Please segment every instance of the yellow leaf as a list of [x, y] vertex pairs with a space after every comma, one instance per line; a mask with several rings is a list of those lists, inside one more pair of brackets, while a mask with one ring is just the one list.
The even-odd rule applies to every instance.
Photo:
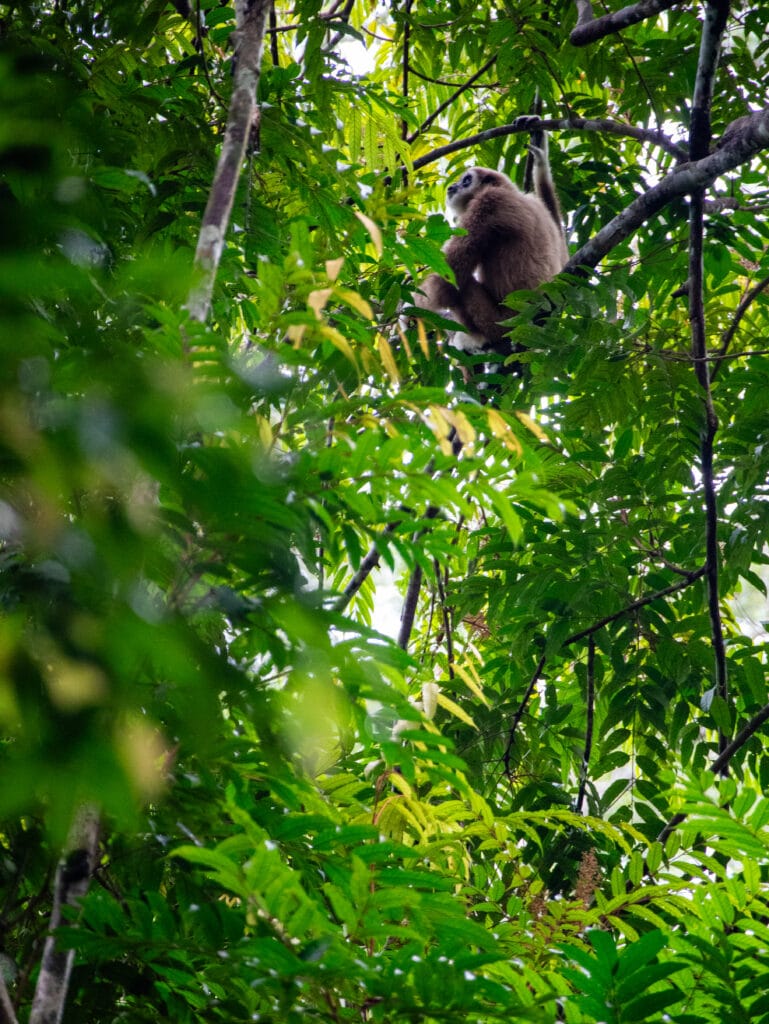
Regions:
[[462, 666], [456, 664], [453, 666], [455, 672], [462, 680], [468, 688], [482, 703], [488, 707], [489, 703], [483, 692], [481, 685], [475, 674]]
[[307, 303], [314, 313], [317, 319], [322, 319], [321, 315], [333, 291], [331, 288], [325, 288], [312, 291], [308, 296]]
[[546, 434], [538, 424], [527, 414], [520, 411], [516, 411], [515, 415], [520, 422], [533, 434], [542, 442], [549, 443], [549, 439]]
[[400, 323], [397, 323], [396, 328], [405, 351], [409, 362], [413, 361], [413, 357], [410, 345], [407, 336]]
[[437, 698], [439, 704], [461, 721], [473, 728], [477, 728], [471, 717], [458, 705], [447, 697], [441, 691]]
[[388, 341], [382, 334], [377, 334], [377, 345], [382, 363], [387, 373], [394, 382], [398, 383], [400, 380], [400, 375], [393, 354], [392, 349]]
[[325, 265], [326, 269], [326, 274], [330, 281], [336, 281], [345, 259], [341, 257], [333, 260], [327, 260]]
[[368, 232], [370, 236], [378, 255], [381, 256], [383, 249], [383, 244], [381, 232], [377, 224], [370, 218], [357, 209], [354, 212], [356, 216], [364, 226]]
[[429, 408], [430, 415], [425, 415], [424, 420], [432, 431], [439, 442], [442, 450], [445, 454], [452, 454], [452, 446], [449, 440], [451, 432], [451, 426], [445, 414], [448, 411], [432, 404]]
[[306, 330], [306, 325], [300, 324], [292, 324], [287, 327], [286, 334], [287, 338], [292, 342], [294, 348], [298, 348], [301, 343]]
[[325, 324], [321, 329], [321, 334], [329, 340], [357, 369], [357, 363], [355, 356], [348, 340], [335, 328]]
[[373, 320], [374, 316], [373, 311], [369, 303], [356, 292], [348, 289], [337, 288], [336, 293], [340, 298], [350, 306], [369, 320]]
[[497, 410], [487, 407], [486, 412], [489, 426], [494, 436], [498, 438], [509, 450], [514, 452], [518, 455], [522, 455], [522, 448], [520, 443], [512, 432], [510, 427]]
[[267, 449], [272, 445], [273, 441], [272, 429], [270, 425], [269, 420], [264, 417], [257, 415], [255, 418], [257, 427], [257, 431], [260, 443]]
[[475, 430], [465, 415], [459, 410], [444, 410], [447, 419], [450, 421], [456, 432], [456, 434], [463, 447], [470, 445], [474, 442], [476, 435]]
[[[389, 780], [393, 788], [400, 791], [403, 796], [410, 797], [414, 795], [410, 785], [402, 775], [397, 772], [395, 772], [390, 775]], [[418, 723], [408, 723], [415, 727], [416, 727]]]
[[430, 356], [429, 347], [430, 349], [428, 338], [422, 319], [417, 319], [417, 328], [418, 340], [424, 356], [428, 360]]

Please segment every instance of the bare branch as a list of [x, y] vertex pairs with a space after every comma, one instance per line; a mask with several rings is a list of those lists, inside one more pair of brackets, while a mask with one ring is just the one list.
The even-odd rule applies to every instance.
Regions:
[[658, 184], [633, 201], [626, 209], [596, 233], [566, 264], [564, 272], [585, 276], [585, 268], [594, 268], [605, 255], [673, 200], [706, 187], [726, 172], [748, 161], [760, 151], [769, 147], [769, 107], [734, 122], [721, 140], [719, 147], [715, 152], [699, 160], [684, 164], [674, 169]]
[[[412, 570], [401, 614], [401, 623], [397, 643], [403, 650], [407, 650], [411, 632], [413, 628], [423, 575], [422, 567], [417, 563]], [[435, 506], [429, 506], [425, 513], [425, 519], [434, 519], [439, 515], [439, 509]], [[415, 542], [426, 531], [422, 530], [413, 537]]]
[[403, 650], [407, 650], [415, 618], [423, 575], [422, 567], [417, 564], [413, 569], [410, 576], [405, 599], [401, 613], [401, 621], [397, 643]]
[[684, 146], [674, 143], [663, 133], [657, 130], [640, 128], [610, 119], [589, 119], [576, 117], [544, 119], [536, 123], [529, 115], [525, 115], [523, 119], [518, 119], [510, 124], [495, 127], [437, 148], [430, 153], [414, 161], [414, 169], [417, 170], [462, 149], [469, 148], [500, 137], [541, 129], [549, 131], [592, 131], [632, 138], [641, 143], [646, 143], [657, 146], [667, 152], [678, 160], [687, 160], [689, 150]]
[[19, 1024], [6, 985], [5, 980], [0, 971], [0, 1024]]
[[92, 805], [82, 805], [77, 812], [55, 878], [53, 904], [49, 924], [49, 934], [46, 940], [28, 1024], [59, 1024], [62, 1018], [75, 951], [57, 949], [55, 932], [64, 922], [62, 911], [64, 906], [76, 907], [87, 892], [98, 857], [99, 813]]
[[644, 0], [596, 19], [592, 19], [592, 11], [586, 0], [577, 0], [578, 14], [578, 23], [570, 36], [570, 43], [575, 46], [584, 46], [649, 18], [680, 3], [682, 0]]
[[[407, 137], [404, 130], [404, 138], [410, 145], [439, 117], [441, 113], [449, 107], [483, 75], [490, 68], [494, 65], [497, 59], [496, 55], [490, 59], [474, 74], [463, 84], [459, 86], [449, 98], [437, 107], [435, 111], [427, 117], [417, 130]], [[408, 64], [404, 64], [404, 80], [408, 70]]]
[[[732, 758], [749, 740], [769, 718], [769, 704], [765, 704], [761, 709], [739, 732], [729, 744], [722, 750], [709, 767], [710, 771], [716, 774], [722, 773], [727, 767]], [[657, 841], [663, 844], [678, 825], [684, 822], [688, 816], [684, 813], [678, 813], [669, 820], [657, 837]]]
[[595, 686], [595, 637], [591, 635], [588, 642], [587, 679], [586, 707], [587, 715], [584, 750], [578, 792], [574, 807], [576, 813], [581, 813], [586, 790], [592, 746], [594, 727]]
[[542, 655], [533, 674], [511, 724], [505, 750], [502, 759], [506, 776], [510, 778], [510, 763], [512, 750], [515, 740], [515, 734], [524, 714], [529, 701], [534, 691], [537, 682], [541, 675], [545, 665], [547, 656]]
[[[732, 340], [743, 317], [752, 303], [769, 285], [769, 276], [763, 279], [750, 289], [740, 302], [730, 325], [722, 335], [719, 350], [709, 358], [717, 360], [711, 374], [711, 381], [715, 378], [726, 355]], [[740, 353], [737, 355], [745, 355], [749, 353]]]
[[[719, 425], [712, 398], [710, 383], [710, 368], [707, 359], [707, 337], [705, 320], [703, 255], [704, 243], [704, 208], [705, 186], [692, 191], [690, 207], [689, 282], [689, 303], [691, 346], [694, 370], [704, 395], [705, 427], [702, 431], [700, 453], [705, 514], [706, 577], [716, 693], [723, 701], [728, 702], [728, 687], [726, 653], [720, 609], [718, 526], [718, 509], [714, 467], [714, 444]], [[711, 139], [711, 109], [715, 76], [719, 58], [721, 39], [726, 26], [730, 5], [729, 0], [707, 0], [692, 105], [689, 146], [692, 159], [699, 160], [708, 155]], [[719, 728], [719, 751], [725, 749], [727, 741], [725, 734]]]
[[[379, 564], [380, 554], [377, 541], [375, 541], [361, 562], [359, 568], [344, 589], [334, 609], [341, 612], [359, 590], [374, 568]], [[393, 532], [398, 524], [395, 521], [387, 524], [381, 535], [384, 537]]]
[[192, 319], [204, 324], [208, 316], [215, 279], [222, 253], [236, 190], [251, 133], [258, 125], [257, 88], [260, 75], [263, 45], [270, 0], [236, 0], [236, 42], [234, 80], [224, 140], [200, 231], [195, 257], [195, 265], [200, 277], [188, 296], [186, 306]]
[[[705, 574], [706, 567], [688, 572], [682, 581], [640, 598], [612, 614], [605, 616], [589, 627], [571, 635], [563, 641], [561, 647], [565, 647], [593, 635], [605, 626], [659, 599], [670, 595], [689, 586]], [[510, 760], [516, 732], [525, 712], [529, 700], [546, 664], [547, 655], [542, 655], [513, 719], [508, 735], [506, 747], [502, 758], [506, 775], [510, 775]]]
[[711, 108], [716, 69], [718, 65], [721, 41], [726, 25], [730, 7], [730, 0], [709, 0], [706, 6], [704, 23], [701, 37], [697, 71], [692, 101], [690, 125], [690, 155], [692, 160], [702, 159], [709, 152], [711, 136]]

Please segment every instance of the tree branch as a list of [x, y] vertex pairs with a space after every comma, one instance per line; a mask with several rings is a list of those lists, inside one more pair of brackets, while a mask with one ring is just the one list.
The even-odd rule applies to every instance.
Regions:
[[[704, 298], [705, 287], [703, 265], [705, 188], [701, 187], [692, 192], [690, 207], [689, 281], [689, 303], [692, 357], [695, 373], [704, 395], [705, 425], [701, 440], [701, 466], [706, 515], [705, 521], [706, 573], [709, 614], [715, 665], [714, 670], [716, 694], [728, 705], [727, 665], [720, 607], [718, 531], [718, 510], [714, 466], [714, 444], [719, 425], [712, 398], [707, 350]], [[711, 105], [722, 36], [726, 26], [730, 5], [729, 0], [707, 0], [692, 105], [689, 146], [693, 161], [708, 156], [711, 138]], [[719, 750], [723, 751], [728, 741], [726, 735], [719, 728]]]
[[641, 0], [637, 3], [606, 15], [597, 19], [593, 17], [591, 8], [588, 0], [577, 0], [578, 22], [570, 37], [571, 44], [578, 47], [587, 45], [653, 16], [681, 2], [681, 0]]
[[[722, 363], [726, 357], [729, 347], [741, 320], [752, 303], [769, 285], [769, 275], [750, 289], [740, 302], [730, 325], [722, 335], [719, 350], [710, 358], [716, 360], [716, 365], [712, 368], [711, 383], [719, 371]], [[748, 353], [739, 353], [740, 356]]]
[[28, 1024], [59, 1024], [62, 1018], [75, 951], [57, 949], [55, 932], [65, 921], [61, 910], [66, 906], [77, 907], [87, 892], [98, 860], [99, 814], [92, 805], [83, 805], [78, 809], [66, 843], [63, 856], [58, 866], [54, 884], [53, 905], [49, 922], [49, 933], [45, 942], [38, 979]]
[[[488, 69], [494, 65], [497, 59], [496, 55], [490, 59], [474, 74], [463, 84], [457, 88], [449, 98], [437, 107], [435, 111], [427, 117], [423, 123], [410, 136], [406, 137], [404, 121], [404, 137], [408, 144], [412, 144], [440, 115], [444, 111], [449, 107], [483, 75]], [[408, 68], [408, 64], [404, 68], [404, 76]]]
[[592, 746], [594, 727], [595, 681], [595, 640], [592, 634], [588, 642], [587, 679], [586, 707], [587, 715], [584, 750], [578, 792], [575, 804], [575, 812], [581, 813], [586, 790]]
[[701, 37], [697, 71], [691, 109], [689, 150], [691, 160], [698, 160], [706, 156], [710, 150], [711, 130], [711, 108], [715, 75], [719, 59], [721, 40], [726, 26], [731, 0], [709, 0], [706, 6], [704, 23]]
[[[347, 605], [361, 587], [374, 568], [379, 564], [380, 554], [377, 541], [375, 541], [361, 562], [359, 568], [344, 589], [335, 606], [335, 611], [343, 611]], [[398, 522], [392, 522], [387, 524], [382, 533], [383, 538], [395, 530]]]
[[16, 1016], [12, 1002], [9, 995], [5, 980], [0, 972], [0, 1024], [18, 1024], [18, 1020]]
[[[401, 614], [401, 623], [397, 643], [403, 650], [407, 650], [410, 637], [414, 622], [423, 575], [422, 567], [416, 563], [411, 573]], [[429, 506], [425, 513], [425, 519], [434, 519], [439, 515], [439, 509], [435, 506]], [[415, 535], [414, 539], [415, 543], [425, 531], [423, 530]]]
[[[683, 580], [640, 598], [616, 612], [603, 617], [591, 626], [568, 637], [561, 644], [562, 648], [593, 635], [605, 626], [659, 599], [683, 589], [702, 577], [706, 571], [706, 566], [688, 573]], [[543, 655], [538, 664], [517, 710], [509, 730], [507, 744], [502, 758], [506, 773], [509, 777], [510, 758], [516, 731], [523, 717], [527, 705], [546, 663], [547, 655]]]
[[260, 75], [265, 29], [271, 0], [236, 0], [236, 47], [234, 61], [234, 81], [224, 140], [199, 235], [194, 263], [200, 277], [191, 290], [186, 305], [192, 319], [203, 324], [208, 317], [216, 274], [219, 266], [236, 190], [251, 132], [258, 124], [257, 89]]
[[700, 160], [687, 163], [675, 168], [658, 184], [637, 198], [621, 213], [596, 233], [567, 263], [563, 272], [586, 277], [586, 268], [594, 268], [608, 252], [628, 237], [641, 225], [675, 199], [706, 187], [726, 172], [746, 162], [760, 151], [769, 147], [769, 107], [732, 123], [720, 141], [720, 148]]
[[[749, 740], [769, 718], [769, 704], [765, 704], [761, 709], [739, 732], [729, 744], [722, 750], [709, 767], [710, 771], [716, 774], [722, 773], [727, 767], [732, 758]], [[657, 841], [664, 844], [676, 827], [685, 821], [687, 816], [685, 813], [678, 813], [671, 818], [658, 835]]]
[[452, 142], [437, 148], [414, 162], [413, 167], [417, 170], [464, 148], [469, 148], [500, 137], [541, 129], [549, 131], [592, 131], [632, 138], [641, 143], [647, 143], [660, 147], [678, 160], [685, 160], [689, 157], [687, 147], [672, 142], [665, 134], [657, 130], [640, 128], [610, 119], [589, 119], [573, 116], [558, 119], [554, 118], [534, 122], [530, 115], [524, 115], [523, 119], [518, 119], [510, 124], [498, 126]]

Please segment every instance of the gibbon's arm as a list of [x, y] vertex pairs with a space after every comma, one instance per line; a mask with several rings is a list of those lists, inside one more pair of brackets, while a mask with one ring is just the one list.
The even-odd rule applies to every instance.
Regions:
[[544, 203], [560, 231], [563, 232], [563, 220], [558, 197], [549, 163], [547, 133], [544, 133], [542, 148], [530, 145], [529, 149], [534, 161], [534, 179], [535, 193]]
[[457, 287], [461, 292], [473, 279], [476, 268], [484, 262], [490, 252], [496, 252], [502, 239], [511, 240], [519, 234], [519, 226], [515, 215], [521, 201], [518, 192], [489, 187], [474, 197], [460, 219], [461, 226], [466, 230], [466, 234], [452, 237], [447, 244], [445, 251], [447, 261], [454, 271]]

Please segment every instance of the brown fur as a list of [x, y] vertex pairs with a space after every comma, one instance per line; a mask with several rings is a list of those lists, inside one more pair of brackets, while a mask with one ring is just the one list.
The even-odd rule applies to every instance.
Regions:
[[421, 285], [422, 294], [415, 297], [416, 304], [455, 319], [465, 327], [474, 346], [508, 353], [506, 330], [500, 321], [511, 317], [511, 311], [502, 303], [506, 296], [519, 289], [534, 289], [557, 274], [568, 258], [560, 217], [560, 208], [548, 166], [546, 150], [534, 150], [536, 194], [524, 194], [502, 173], [479, 166], [468, 171], [448, 190], [447, 206], [457, 215], [457, 223], [467, 234], [451, 238], [445, 249], [447, 261], [454, 272], [456, 285], [433, 273]]

